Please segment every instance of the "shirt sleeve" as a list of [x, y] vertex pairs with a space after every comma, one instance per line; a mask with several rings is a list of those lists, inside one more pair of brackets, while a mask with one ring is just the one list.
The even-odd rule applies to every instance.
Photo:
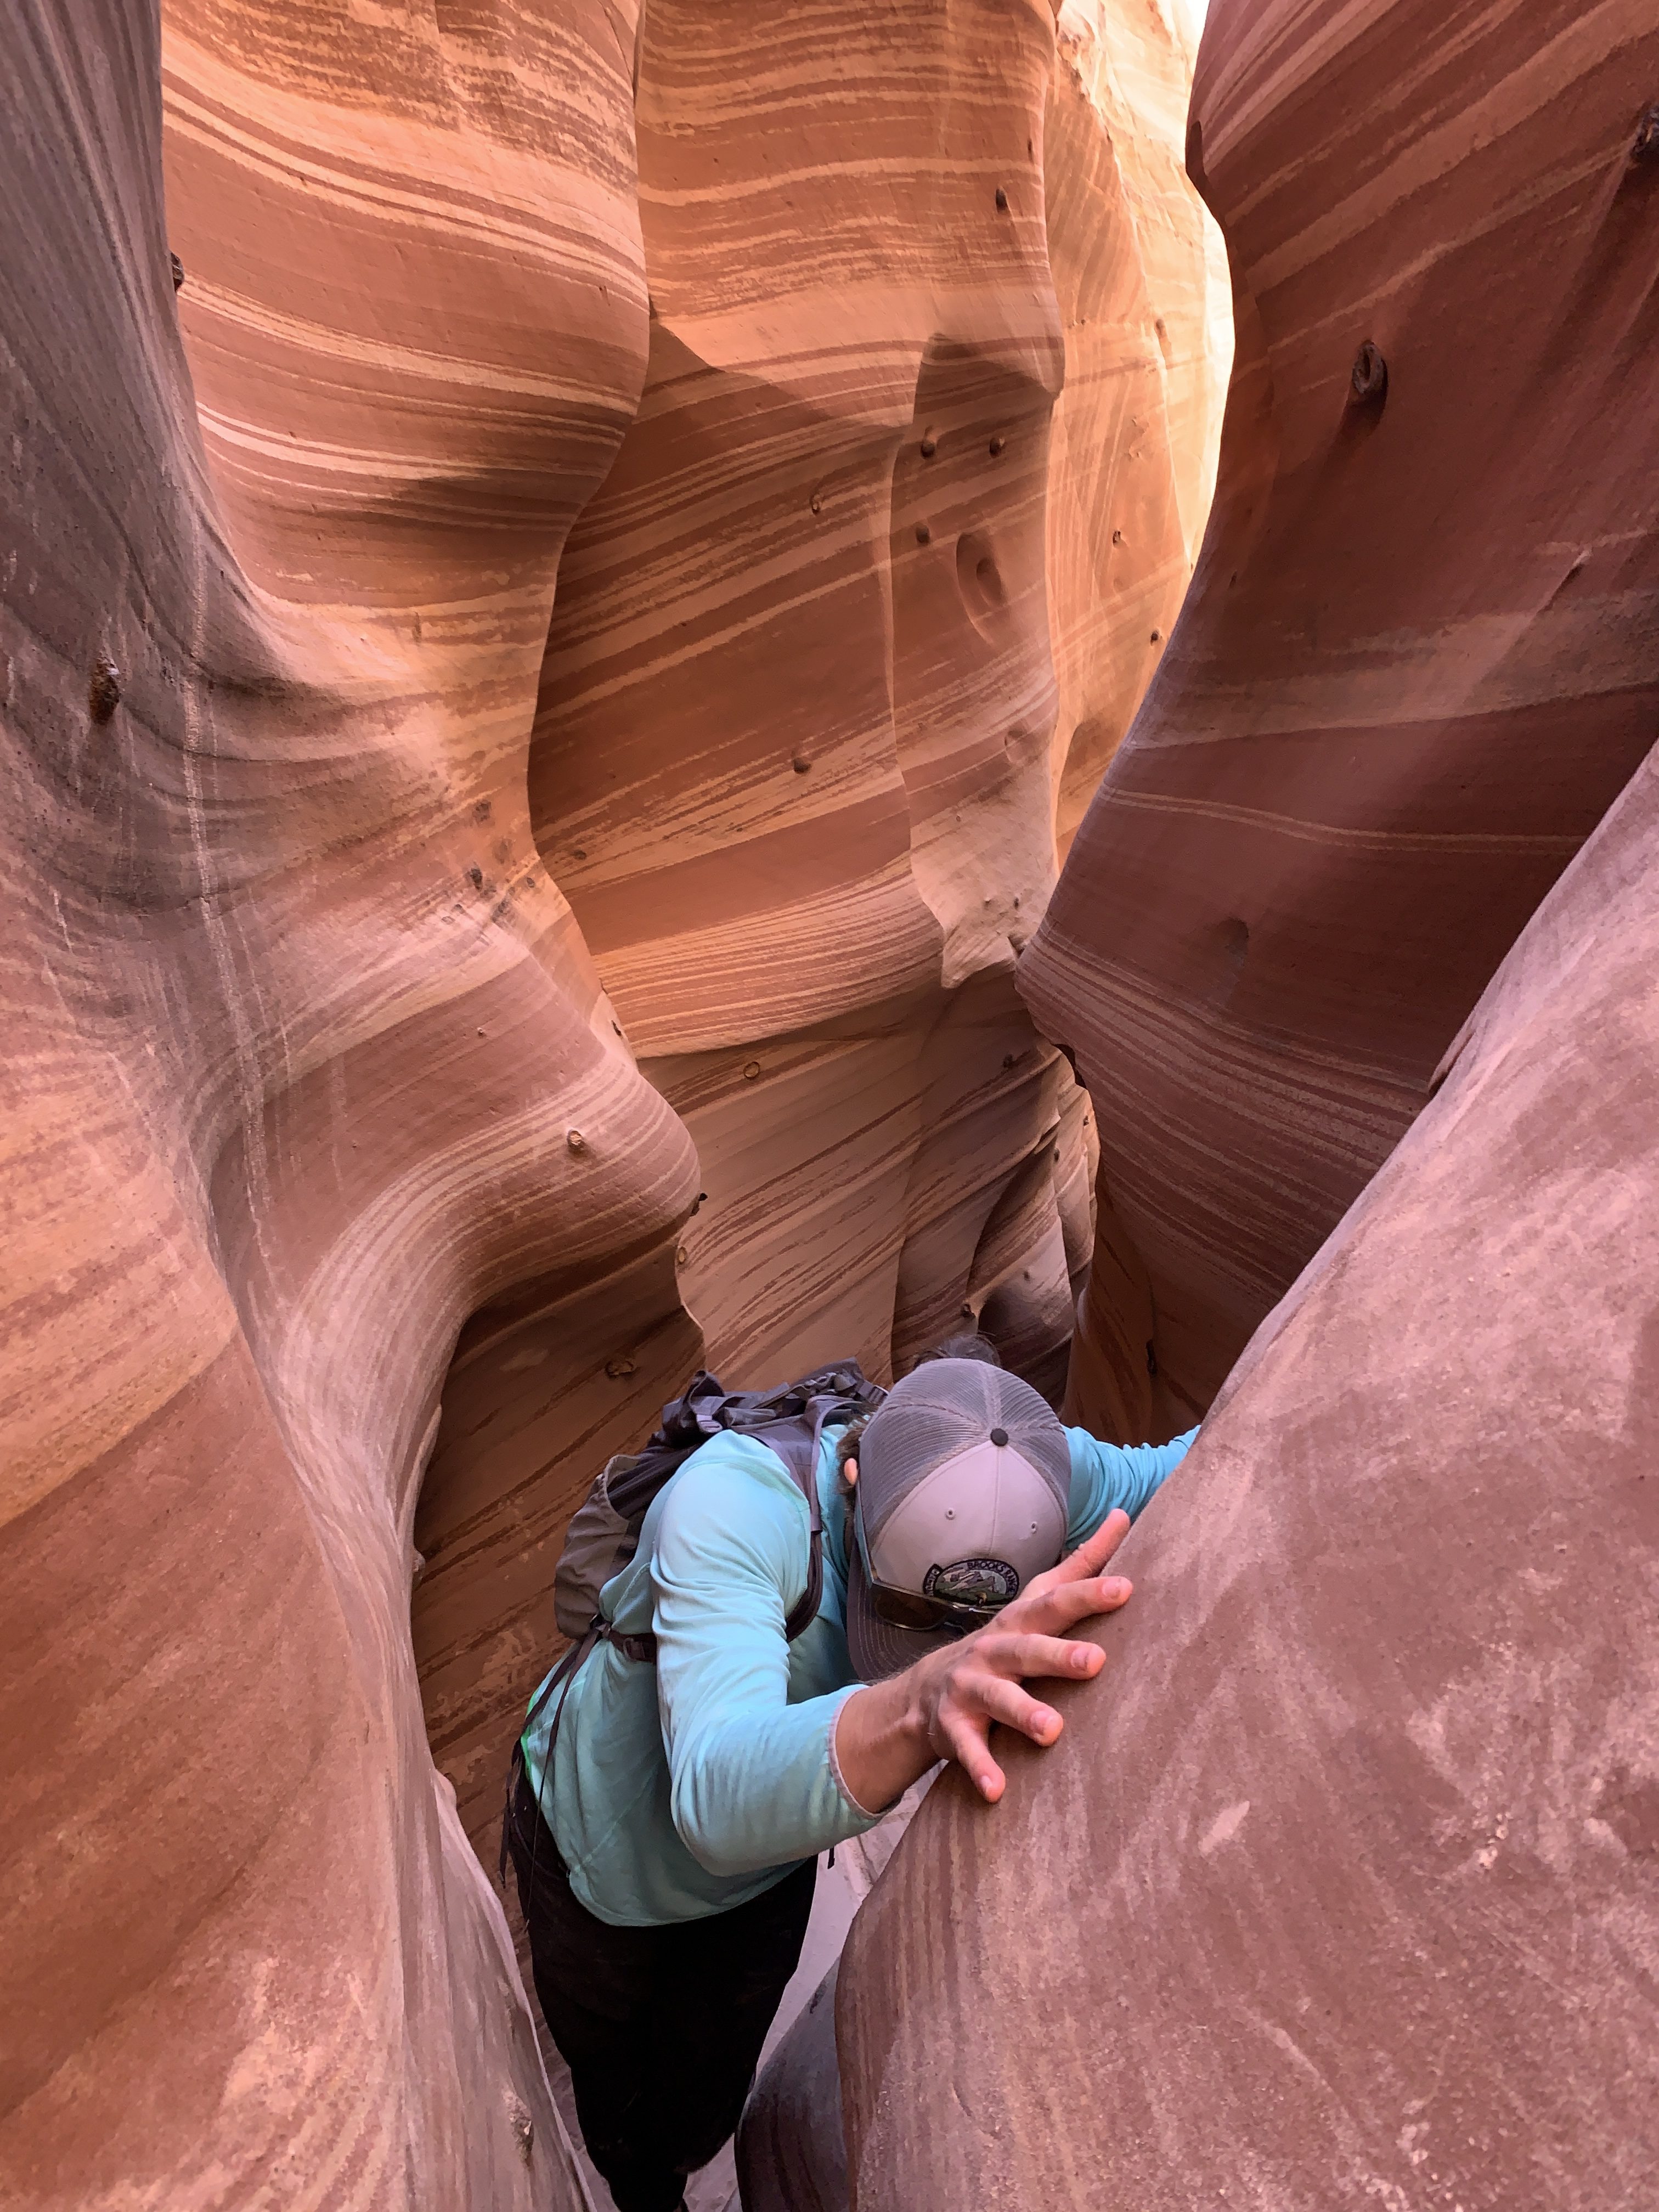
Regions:
[[1199, 1432], [1196, 1426], [1164, 1445], [1120, 1447], [1097, 1438], [1084, 1428], [1067, 1428], [1072, 1476], [1065, 1550], [1069, 1553], [1095, 1531], [1110, 1511], [1121, 1506], [1133, 1520], [1186, 1455]]
[[657, 1528], [652, 1562], [659, 1708], [670, 1771], [672, 1816], [676, 1831], [697, 1862], [713, 1875], [736, 1875], [803, 1859], [869, 1828], [877, 1816], [855, 1805], [840, 1784], [830, 1749], [839, 1707], [857, 1685], [790, 1705], [786, 1615], [805, 1586], [808, 1522], [805, 1502], [775, 1455], [751, 1439], [732, 1437], [706, 1447], [678, 1479]]

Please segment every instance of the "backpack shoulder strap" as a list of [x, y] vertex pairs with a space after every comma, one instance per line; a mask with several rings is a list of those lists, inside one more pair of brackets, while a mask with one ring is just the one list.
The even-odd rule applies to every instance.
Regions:
[[796, 1641], [817, 1616], [823, 1595], [823, 1528], [817, 1471], [823, 1428], [830, 1424], [847, 1422], [878, 1407], [887, 1392], [864, 1376], [856, 1362], [848, 1361], [832, 1370], [820, 1370], [793, 1388], [805, 1401], [802, 1410], [754, 1432], [783, 1462], [803, 1494], [809, 1513], [809, 1559], [807, 1581], [801, 1597], [785, 1619], [787, 1641]]
[[830, 1407], [824, 1403], [817, 1413], [811, 1433], [809, 1447], [802, 1460], [799, 1453], [779, 1454], [804, 1493], [809, 1511], [809, 1561], [806, 1583], [801, 1597], [786, 1617], [784, 1626], [787, 1643], [795, 1641], [817, 1617], [823, 1595], [823, 1528], [817, 1469], [821, 1434]]

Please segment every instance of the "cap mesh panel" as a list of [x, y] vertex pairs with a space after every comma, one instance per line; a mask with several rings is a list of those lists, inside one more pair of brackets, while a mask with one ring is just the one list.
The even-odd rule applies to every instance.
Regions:
[[861, 1518], [871, 1541], [901, 1502], [945, 1460], [1001, 1427], [1009, 1443], [1050, 1484], [1064, 1513], [1069, 1507], [1071, 1474], [1069, 1448], [1063, 1426], [1049, 1406], [1031, 1386], [1007, 1372], [970, 1359], [929, 1361], [896, 1384], [860, 1439], [858, 1455]]

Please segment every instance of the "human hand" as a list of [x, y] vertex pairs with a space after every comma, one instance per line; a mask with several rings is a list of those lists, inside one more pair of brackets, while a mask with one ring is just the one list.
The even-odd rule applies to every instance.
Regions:
[[1067, 1635], [1082, 1621], [1118, 1609], [1132, 1594], [1128, 1580], [1101, 1572], [1129, 1529], [1128, 1516], [1119, 1509], [1070, 1557], [1037, 1577], [986, 1626], [922, 1658], [899, 1675], [856, 1691], [836, 1717], [836, 1752], [842, 1779], [854, 1799], [872, 1811], [890, 1803], [940, 1758], [961, 1763], [987, 1802], [997, 1802], [1006, 1779], [988, 1750], [989, 1730], [995, 1722], [1015, 1728], [1041, 1747], [1053, 1744], [1063, 1729], [1061, 1716], [1020, 1686], [1029, 1679], [1091, 1680], [1105, 1662], [1100, 1648]]
[[1100, 1647], [1067, 1636], [1082, 1621], [1116, 1610], [1127, 1601], [1133, 1587], [1126, 1578], [1102, 1574], [1130, 1527], [1128, 1516], [1118, 1509], [1068, 1558], [1035, 1580], [983, 1627], [923, 1659], [897, 1680], [910, 1684], [915, 1721], [935, 1758], [951, 1758], [962, 1765], [987, 1802], [996, 1802], [1006, 1788], [1006, 1777], [988, 1750], [989, 1729], [996, 1722], [1012, 1727], [1046, 1748], [1063, 1730], [1062, 1717], [1020, 1686], [1030, 1678], [1091, 1680], [1105, 1663]]

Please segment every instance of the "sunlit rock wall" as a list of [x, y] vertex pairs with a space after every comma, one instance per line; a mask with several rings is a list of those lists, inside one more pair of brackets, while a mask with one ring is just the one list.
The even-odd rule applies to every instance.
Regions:
[[1056, 832], [1062, 856], [1158, 664], [1185, 592], [1211, 502], [1231, 347], [1230, 291], [1224, 246], [1214, 221], [1201, 212], [1183, 162], [1199, 9], [1179, 0], [1135, 9], [1108, 0], [1064, 0], [1045, 129], [1048, 250], [1066, 347], [1064, 386], [1054, 414], [1048, 495], [1048, 578], [1058, 701], [1054, 750]]
[[[1121, 1432], [1178, 1429], [1206, 1404], [1247, 1339], [1422, 1106], [1433, 1068], [1517, 931], [1652, 743], [1659, 693], [1654, 635], [1659, 551], [1650, 493], [1659, 430], [1652, 299], [1659, 260], [1659, 161], [1635, 150], [1659, 71], [1650, 10], [1538, 0], [1451, 35], [1443, 8], [1399, 0], [1352, 21], [1334, 7], [1216, 1], [1194, 91], [1188, 162], [1228, 235], [1238, 340], [1214, 509], [1192, 591], [1134, 726], [1088, 812], [1020, 981], [1041, 1030], [1073, 1051], [1101, 1119], [1101, 1233], [1072, 1376], [1075, 1411]], [[1369, 344], [1387, 372], [1362, 398], [1351, 374]]]
[[[503, 1747], [550, 1647], [550, 1566], [565, 1521], [606, 1451], [636, 1441], [692, 1364], [700, 1326], [709, 1365], [737, 1386], [772, 1381], [853, 1351], [880, 1377], [969, 1321], [1057, 1396], [1091, 1241], [1094, 1145], [1088, 1102], [1013, 992], [1012, 969], [1054, 880], [1056, 791], [1109, 751], [1156, 655], [1121, 632], [1174, 617], [1212, 468], [1227, 328], [1208, 313], [1215, 234], [1180, 166], [1190, 53], [1164, 21], [1068, 23], [1058, 50], [1047, 9], [983, 0], [965, 6], [836, 4], [807, 19], [663, 0], [647, 9], [636, 55], [641, 220], [652, 313], [644, 392], [608, 477], [577, 520], [562, 561], [531, 751], [531, 808], [541, 855], [573, 905], [620, 1030], [696, 1140], [702, 1200], [677, 1246], [682, 1314], [654, 1299], [482, 1316], [463, 1338], [416, 1537], [427, 1562], [415, 1618], [433, 1739], [483, 1850], [498, 1812]], [[1111, 515], [1121, 511], [1137, 543], [1112, 580]], [[582, 1343], [580, 1390], [560, 1357]]]

